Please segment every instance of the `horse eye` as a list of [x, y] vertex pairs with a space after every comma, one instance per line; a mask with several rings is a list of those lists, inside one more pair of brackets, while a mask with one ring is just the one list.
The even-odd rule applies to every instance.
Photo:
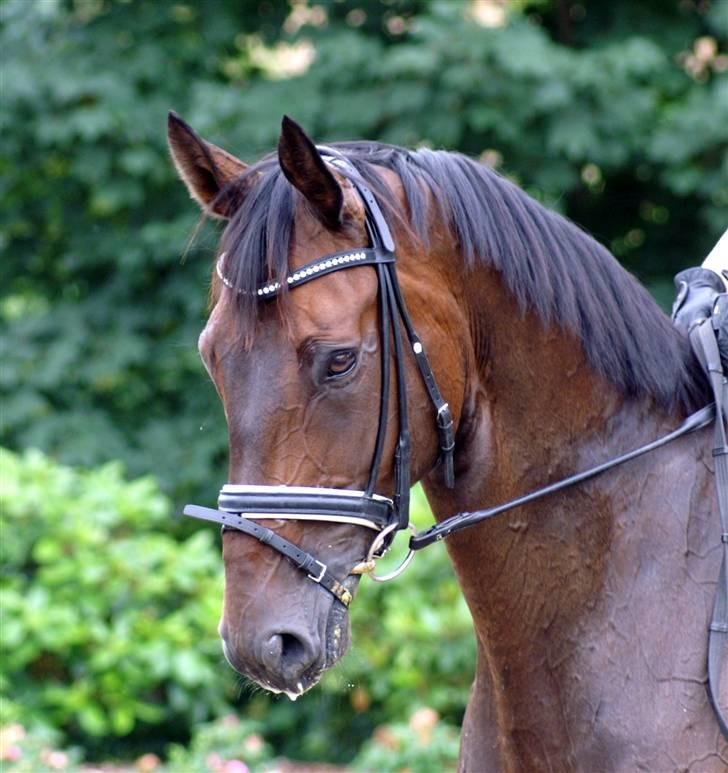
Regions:
[[357, 361], [357, 357], [355, 352], [351, 350], [340, 350], [335, 352], [329, 357], [327, 365], [327, 378], [332, 379], [339, 378], [348, 374], [355, 366]]

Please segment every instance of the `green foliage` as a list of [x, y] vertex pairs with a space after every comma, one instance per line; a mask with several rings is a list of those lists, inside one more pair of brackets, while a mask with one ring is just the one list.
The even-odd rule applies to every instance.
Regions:
[[[215, 630], [222, 596], [221, 563], [212, 528], [178, 541], [170, 535], [170, 504], [150, 477], [125, 482], [116, 463], [91, 470], [67, 468], [32, 450], [21, 456], [2, 450], [0, 485], [3, 578], [0, 593], [4, 621], [0, 670], [0, 724], [19, 723], [26, 727], [53, 727], [64, 733], [53, 742], [75, 740], [90, 754], [108, 753], [114, 736], [125, 736], [138, 751], [153, 730], [153, 751], [164, 752], [165, 740], [193, 738], [189, 748], [174, 747], [170, 762], [193, 767], [210, 752], [257, 767], [274, 755], [313, 759], [350, 760], [379, 725], [407, 723], [414, 705], [442, 715], [445, 726], [456, 727], [460, 723], [474, 669], [474, 646], [468, 614], [442, 547], [419, 556], [395, 585], [377, 585], [365, 579], [353, 607], [354, 645], [342, 664], [324, 678], [322, 685], [295, 702], [261, 693], [238, 699], [242, 722], [230, 718], [235, 677], [222, 658]], [[413, 516], [421, 526], [432, 520], [421, 490], [414, 491]], [[210, 724], [197, 726], [207, 718], [218, 718]]]
[[13, 723], [5, 726], [0, 726], [0, 766], [5, 773], [53, 773], [60, 770], [65, 771], [74, 770], [81, 757], [81, 752], [79, 748], [64, 749], [60, 748], [61, 734], [57, 731], [47, 727], [36, 727], [29, 731], [23, 725]]
[[230, 714], [195, 728], [194, 735], [188, 746], [174, 745], [170, 748], [167, 769], [172, 773], [176, 771], [197, 771], [201, 773], [243, 773], [268, 768], [272, 758], [272, 750], [262, 736], [260, 723], [247, 720], [241, 721], [234, 715]]
[[[196, 252], [185, 267], [179, 263], [197, 214], [175, 182], [165, 146], [166, 110], [187, 105], [186, 91], [193, 73], [203, 78], [217, 69], [217, 61], [202, 62], [197, 13], [187, 16], [170, 3], [30, 2], [11, 0], [3, 5], [4, 95], [7, 107], [0, 118], [5, 144], [1, 163], [7, 204], [3, 211], [5, 246], [2, 316], [4, 323], [4, 431], [16, 446], [40, 446], [71, 462], [86, 464], [122, 457], [136, 475], [153, 469], [182, 497], [191, 485], [206, 486], [225, 449], [224, 429], [213, 389], [202, 379], [195, 344], [204, 314], [207, 267]], [[224, 40], [231, 44], [224, 14], [203, 13], [205, 43], [222, 53]], [[211, 254], [209, 238], [200, 251]], [[176, 68], [166, 68], [172, 57]]]
[[[204, 228], [189, 252], [186, 243], [198, 216], [171, 167], [165, 145], [165, 112], [173, 107], [209, 138], [250, 160], [275, 146], [281, 113], [290, 113], [318, 139], [364, 138], [458, 149], [497, 166], [538, 198], [570, 215], [615, 251], [649, 286], [663, 286], [678, 269], [700, 260], [724, 226], [728, 195], [726, 59], [726, 0], [701, 3], [615, 2], [601, 4], [524, 0], [507, 4], [505, 15], [476, 23], [461, 0], [365, 0], [291, 6], [282, 0], [189, 0], [177, 3], [112, 0], [6, 0], [0, 36], [4, 57], [2, 179], [2, 349], [3, 443], [14, 448], [38, 446], [68, 462], [90, 465], [118, 457], [134, 475], [154, 471], [175, 500], [208, 498], [223, 476], [226, 440], [222, 411], [195, 353], [196, 337], [204, 322], [206, 286], [216, 237], [213, 227]], [[287, 68], [283, 45], [307, 46], [316, 56], [298, 75]]]
[[58, 727], [73, 737], [127, 735], [137, 726], [176, 722], [189, 725], [224, 709], [228, 675], [222, 665], [215, 633], [221, 589], [221, 569], [212, 533], [205, 530], [179, 542], [168, 533], [169, 504], [149, 477], [125, 483], [115, 463], [88, 472], [61, 467], [34, 451], [20, 457], [2, 450], [0, 484], [3, 577], [0, 592], [3, 613], [2, 662], [0, 673], [2, 722], [22, 721]]
[[415, 771], [419, 773], [445, 773], [456, 770], [459, 750], [459, 728], [440, 722], [437, 714], [430, 709], [421, 709], [413, 713], [408, 724], [396, 723], [378, 728], [371, 740], [366, 743], [353, 763], [355, 769], [368, 772], [373, 771], [380, 773], [400, 773], [400, 771]]

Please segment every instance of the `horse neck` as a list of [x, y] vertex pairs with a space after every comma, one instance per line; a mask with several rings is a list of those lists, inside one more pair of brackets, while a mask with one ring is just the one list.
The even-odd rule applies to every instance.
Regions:
[[[555, 325], [545, 325], [534, 313], [522, 313], [494, 270], [482, 270], [470, 276], [458, 295], [467, 307], [469, 335], [463, 339], [465, 369], [464, 394], [458, 431], [458, 447], [461, 472], [453, 506], [462, 510], [475, 510], [522, 494], [630, 450], [677, 426], [683, 414], [659, 406], [649, 395], [627, 397], [589, 364], [581, 344], [574, 334]], [[561, 498], [536, 505], [537, 509], [558, 507]]]
[[[424, 483], [438, 520], [458, 512], [485, 509], [633, 449], [676, 426], [682, 417], [657, 407], [649, 397], [628, 399], [589, 366], [579, 342], [567, 332], [545, 326], [531, 314], [521, 315], [493, 271], [470, 280], [463, 296], [471, 316], [466, 393], [458, 430], [457, 491], [446, 492], [433, 479]], [[671, 529], [685, 531], [690, 505], [681, 501], [665, 513], [656, 508], [660, 495], [670, 496], [669, 484], [689, 490], [685, 479], [660, 482], [654, 471], [668, 472], [673, 449], [664, 449], [624, 468], [529, 506], [516, 509], [482, 525], [449, 537], [446, 544], [474, 619], [481, 655], [498, 684], [512, 676], [510, 696], [519, 696], [517, 684], [523, 689], [521, 708], [534, 712], [533, 688], [544, 689], [539, 674], [548, 682], [545, 666], [566, 657], [593, 610], [603, 603], [608, 578], [615, 574], [615, 563], [625, 559], [630, 530], [644, 530], [648, 519], [673, 518]], [[683, 464], [678, 475], [695, 475], [694, 467], [686, 473]], [[549, 717], [539, 718], [548, 727]]]

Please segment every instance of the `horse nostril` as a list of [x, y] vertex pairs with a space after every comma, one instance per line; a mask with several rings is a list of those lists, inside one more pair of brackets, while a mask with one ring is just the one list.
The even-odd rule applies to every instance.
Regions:
[[267, 638], [263, 644], [262, 661], [268, 670], [274, 674], [281, 675], [288, 681], [294, 681], [300, 678], [305, 671], [311, 666], [315, 659], [314, 648], [295, 635], [287, 632], [283, 632], [279, 634], [274, 634]]
[[284, 633], [280, 635], [282, 641], [281, 650], [281, 659], [283, 663], [290, 662], [292, 663], [299, 662], [305, 659], [305, 649], [304, 645], [300, 639], [293, 635], [288, 633]]

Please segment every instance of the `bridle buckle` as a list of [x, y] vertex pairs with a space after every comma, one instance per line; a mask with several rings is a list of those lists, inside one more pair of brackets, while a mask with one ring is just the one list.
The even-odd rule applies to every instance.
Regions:
[[315, 562], [320, 568], [320, 572], [317, 577], [311, 573], [306, 574], [308, 578], [317, 583], [320, 583], [327, 570], [327, 565], [320, 561], [321, 560], [316, 559]]

